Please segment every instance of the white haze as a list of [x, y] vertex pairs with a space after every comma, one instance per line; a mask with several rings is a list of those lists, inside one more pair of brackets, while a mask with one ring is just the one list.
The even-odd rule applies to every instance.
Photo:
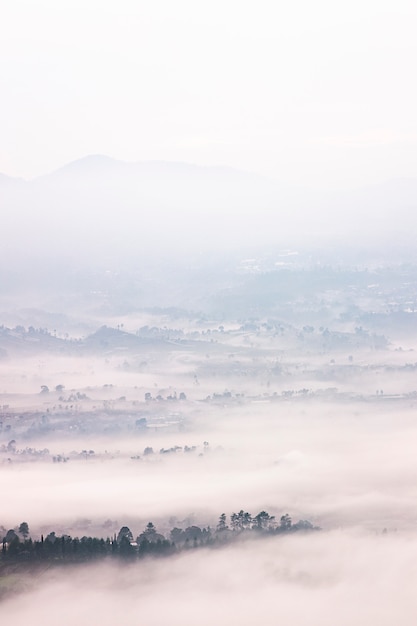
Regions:
[[[76, 268], [146, 268], [153, 265], [197, 264], [206, 258], [217, 258], [227, 253], [245, 250], [268, 248], [321, 250], [330, 247], [347, 247], [353, 241], [358, 246], [377, 256], [384, 250], [404, 256], [413, 250], [413, 234], [416, 225], [417, 181], [400, 179], [347, 192], [319, 192], [306, 188], [279, 184], [271, 179], [228, 168], [208, 168], [175, 163], [151, 162], [128, 163], [101, 156], [91, 156], [70, 164], [58, 171], [30, 182], [0, 180], [0, 199], [5, 237], [0, 254], [12, 271], [17, 268], [24, 271], [36, 285], [40, 276]], [[50, 258], [55, 261], [51, 269]]]
[[214, 551], [200, 550], [169, 559], [121, 567], [86, 567], [80, 570], [45, 573], [40, 577], [39, 586], [32, 591], [33, 581], [26, 582], [29, 588], [18, 602], [12, 600], [3, 604], [2, 615], [8, 622], [18, 625], [30, 622], [47, 626], [59, 623], [65, 625], [99, 623], [108, 626], [118, 623], [127, 626], [143, 623], [151, 626], [200, 624], [204, 625], [237, 623], [246, 626], [258, 621], [268, 624], [290, 623], [296, 626], [370, 625], [387, 626], [398, 623], [408, 626], [414, 625], [417, 541], [415, 536], [404, 534], [373, 535], [335, 531], [331, 533], [311, 536], [294, 536], [277, 540], [253, 541]]
[[50, 532], [107, 537], [126, 524], [136, 537], [151, 520], [166, 537], [173, 526], [216, 526], [219, 514], [242, 510], [311, 521], [323, 530], [232, 542], [217, 549], [198, 548], [162, 559], [37, 570], [37, 576], [22, 570], [0, 579], [0, 623], [124, 626], [287, 624], [293, 626], [415, 626], [417, 561], [416, 288], [417, 168], [416, 5], [406, 0], [354, 0], [344, 5], [326, 0], [292, 2], [217, 0], [205, 4], [190, 1], [4, 0], [0, 12], [0, 82], [2, 86], [0, 141], [0, 536], [27, 520], [33, 540]]
[[[407, 408], [370, 411], [359, 404], [345, 408], [339, 405], [297, 407], [285, 404], [274, 409], [269, 404], [253, 404], [251, 409], [200, 409], [187, 430], [173, 433], [156, 433], [150, 428], [146, 435], [133, 435], [126, 439], [116, 436], [87, 436], [64, 440], [55, 438], [30, 442], [40, 448], [47, 444], [53, 454], [70, 454], [74, 450], [94, 448], [97, 458], [73, 460], [68, 463], [51, 466], [45, 462], [2, 465], [2, 499], [4, 507], [3, 523], [11, 526], [27, 518], [37, 531], [50, 530], [57, 524], [63, 528], [70, 526], [78, 518], [90, 518], [97, 527], [110, 516], [122, 524], [124, 519], [136, 520], [132, 531], [139, 533], [138, 521], [148, 518], [165, 522], [172, 516], [182, 519], [193, 515], [197, 522], [215, 524], [219, 513], [243, 509], [256, 513], [265, 508], [276, 516], [289, 511], [296, 520], [308, 518], [327, 529], [354, 525], [380, 531], [384, 528], [410, 529], [415, 526], [417, 489], [413, 478], [417, 469], [414, 452], [414, 444], [417, 434], [412, 403]], [[175, 445], [197, 445], [197, 453], [158, 454], [160, 448], [168, 448]], [[139, 461], [130, 458], [142, 453], [145, 446], [152, 446], [156, 453]], [[203, 452], [203, 441], [209, 440], [211, 450]]]
[[130, 161], [158, 160], [232, 166], [291, 183], [325, 189], [355, 187], [398, 177], [416, 177], [416, 88], [414, 75], [416, 6], [408, 0], [400, 0], [394, 5], [387, 0], [354, 0], [345, 6], [326, 0], [289, 3], [213, 0], [209, 7], [187, 0], [158, 0], [154, 2], [78, 0], [39, 0], [5, 0], [2, 4], [0, 48], [2, 97], [0, 172], [13, 176], [36, 177], [84, 155], [99, 153]]

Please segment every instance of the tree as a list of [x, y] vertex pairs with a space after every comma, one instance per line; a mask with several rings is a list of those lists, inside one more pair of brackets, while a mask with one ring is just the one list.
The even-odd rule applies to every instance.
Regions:
[[123, 558], [133, 558], [135, 555], [135, 550], [131, 543], [130, 539], [125, 535], [123, 535], [120, 540], [119, 545], [119, 555]]
[[151, 537], [156, 534], [156, 529], [155, 525], [151, 522], [149, 522], [146, 527], [145, 531], [145, 534]]
[[15, 529], [9, 529], [6, 534], [4, 538], [4, 541], [5, 539], [6, 543], [10, 543], [14, 540], [17, 539], [19, 542], [19, 540], [18, 536], [14, 530]]
[[262, 530], [268, 528], [274, 520], [274, 516], [270, 516], [267, 512], [263, 511], [262, 511], [256, 515], [253, 521], [254, 521], [255, 526], [254, 527], [259, 530]]
[[[244, 530], [246, 530], [250, 528], [252, 524], [252, 517], [250, 513], [248, 512], [244, 512], [242, 516], [242, 526]], [[241, 511], [239, 515], [241, 515], [242, 511]]]
[[218, 531], [216, 532], [220, 532], [224, 531], [229, 530], [229, 528], [226, 521], [226, 514], [224, 513], [222, 513], [219, 518], [219, 519], [216, 530]]
[[182, 543], [185, 541], [184, 530], [177, 527], [175, 527], [170, 531], [170, 535], [171, 541], [175, 543], [175, 544]]
[[9, 543], [7, 553], [9, 557], [17, 556], [19, 554], [20, 548], [20, 541], [18, 536], [16, 535]]
[[29, 534], [29, 527], [27, 523], [28, 522], [22, 522], [19, 527], [19, 532], [23, 537], [25, 541], [26, 539]]
[[237, 530], [246, 530], [250, 528], [252, 524], [252, 517], [250, 513], [249, 512], [245, 512], [241, 509], [237, 515], [236, 516], [235, 522]]
[[292, 523], [291, 517], [287, 514], [284, 515], [280, 517], [280, 529], [284, 531], [290, 530]]
[[319, 528], [314, 526], [310, 521], [306, 520], [299, 520], [296, 524], [292, 525], [292, 528], [296, 530], [310, 531], [311, 530], [319, 530]]
[[133, 536], [131, 531], [127, 526], [123, 526], [119, 531], [117, 538], [117, 544], [120, 544], [123, 538], [125, 538], [130, 542], [128, 543], [133, 542]]
[[191, 526], [186, 528], [184, 532], [185, 540], [189, 540], [194, 542], [195, 543], [200, 540], [202, 535], [202, 531], [200, 527], [193, 525]]
[[239, 513], [232, 513], [231, 517], [231, 521], [232, 529], [236, 531], [240, 531], [250, 529], [252, 522], [252, 518], [250, 513], [240, 510]]
[[165, 537], [161, 534], [157, 532], [155, 525], [151, 522], [149, 522], [146, 527], [144, 531], [138, 536], [137, 541], [139, 546], [144, 541], [151, 544], [160, 541], [164, 541]]

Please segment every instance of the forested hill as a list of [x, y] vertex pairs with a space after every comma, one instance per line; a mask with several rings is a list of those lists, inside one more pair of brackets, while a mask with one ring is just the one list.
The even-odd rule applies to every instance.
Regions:
[[58, 564], [87, 562], [105, 558], [112, 558], [133, 560], [149, 556], [172, 555], [184, 550], [206, 547], [217, 547], [242, 539], [279, 536], [300, 532], [311, 532], [321, 530], [305, 519], [293, 524], [291, 517], [286, 513], [277, 520], [264, 510], [255, 515], [241, 509], [238, 513], [231, 513], [229, 522], [225, 513], [221, 514], [215, 529], [193, 525], [184, 528], [173, 527], [166, 536], [158, 532], [154, 524], [150, 521], [136, 539], [128, 526], [122, 526], [117, 535], [105, 538], [86, 536], [74, 538], [67, 534], [58, 535], [51, 531], [45, 538], [42, 534], [39, 539], [31, 539], [28, 522], [22, 522], [18, 528], [9, 530], [3, 535], [0, 557], [0, 568], [7, 568], [8, 564], [27, 566], [38, 563]]

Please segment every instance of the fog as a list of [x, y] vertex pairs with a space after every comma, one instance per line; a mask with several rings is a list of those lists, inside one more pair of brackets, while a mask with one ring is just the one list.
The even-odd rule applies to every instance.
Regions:
[[188, 0], [137, 3], [130, 0], [100, 2], [61, 0], [59, 7], [47, 0], [34, 4], [28, 0], [5, 1], [1, 42], [3, 97], [1, 129], [0, 173], [29, 178], [42, 175], [84, 155], [98, 153], [129, 161], [159, 160], [208, 165], [226, 165], [288, 182], [324, 189], [359, 187], [397, 177], [416, 177], [415, 150], [417, 133], [415, 121], [416, 87], [412, 79], [416, 49], [414, 30], [416, 6], [408, 0], [399, 0], [394, 7], [388, 1], [356, 0], [344, 8], [326, 0], [312, 4], [305, 0], [284, 6], [264, 0], [255, 8], [251, 2], [213, 1], [209, 11]]
[[[235, 251], [293, 246], [315, 250], [330, 246], [344, 246], [354, 237], [355, 245], [375, 252], [376, 246], [384, 246], [403, 254], [412, 249], [417, 201], [416, 179], [395, 179], [382, 184], [349, 190], [319, 192], [302, 185], [290, 185], [231, 168], [194, 166], [182, 163], [145, 162], [129, 163], [102, 156], [91, 156], [71, 163], [50, 174], [31, 181], [12, 179], [0, 181], [0, 200], [4, 231], [8, 235], [3, 243], [1, 254], [8, 263], [10, 273], [17, 268], [26, 273], [25, 258], [32, 257], [31, 281], [37, 284], [42, 274], [51, 275], [51, 269], [58, 276], [72, 267], [80, 270], [125, 268], [140, 265], [171, 265], [173, 255], [177, 263], [197, 262], [200, 254], [214, 257]], [[54, 268], [48, 263], [51, 257], [55, 259]], [[16, 250], [25, 250], [25, 255], [18, 254]]]
[[[294, 624], [391, 624], [394, 618], [412, 624], [416, 541], [416, 355], [417, 350], [415, 260], [407, 255], [382, 262], [370, 253], [353, 262], [352, 255], [277, 247], [249, 257], [244, 249], [212, 259], [201, 256], [198, 265], [183, 263], [127, 269], [72, 271], [50, 282], [44, 277], [28, 291], [22, 283], [6, 283], [1, 303], [0, 354], [0, 464], [2, 504], [0, 530], [2, 537], [26, 520], [34, 543], [49, 535], [100, 538], [111, 541], [125, 525], [136, 539], [151, 521], [168, 541], [174, 528], [198, 527], [215, 538], [213, 543], [178, 544], [174, 554], [125, 560], [107, 555], [101, 562], [10, 561], [7, 545], [0, 561], [1, 612], [13, 623], [60, 621], [65, 624], [109, 623], [219, 623], [290, 620]], [[222, 542], [216, 534], [221, 513], [229, 517], [238, 511], [274, 515], [278, 528], [283, 514], [292, 517], [294, 532], [257, 535], [255, 530], [229, 531], [231, 540]], [[322, 530], [297, 530], [298, 520], [306, 520]]]
[[2, 99], [0, 162], [0, 614], [4, 623], [136, 625], [253, 624], [414, 626], [417, 573], [417, 422], [417, 255], [415, 246], [417, 194], [414, 58], [416, 9], [410, 3], [354, 2], [343, 8], [325, 0], [313, 4], [212, 2], [208, 10], [188, 0], [107, 3], [6, 0], [0, 27]]
[[[204, 412], [186, 432], [166, 433], [156, 432], [143, 435], [131, 435], [128, 440], [114, 434], [105, 438], [91, 435], [65, 441], [53, 438], [30, 442], [38, 449], [48, 444], [51, 454], [70, 455], [70, 462], [52, 467], [46, 462], [15, 462], [2, 467], [3, 525], [12, 527], [17, 520], [29, 518], [38, 531], [52, 530], [56, 526], [70, 528], [78, 518], [89, 518], [97, 529], [107, 519], [132, 520], [132, 530], [139, 533], [141, 521], [148, 517], [167, 527], [167, 520], [173, 516], [181, 519], [193, 516], [196, 522], [215, 525], [221, 512], [243, 509], [255, 512], [264, 509], [276, 515], [290, 511], [295, 519], [307, 518], [327, 528], [356, 526], [381, 531], [384, 527], [406, 529], [414, 528], [416, 520], [415, 500], [416, 496], [414, 443], [416, 435], [414, 404], [400, 410], [380, 410], [375, 414], [359, 406], [345, 408], [335, 405], [297, 409], [290, 406], [274, 410], [261, 403], [250, 410], [228, 409]], [[168, 449], [176, 445], [197, 447], [196, 453], [186, 454], [182, 451], [165, 455], [157, 454], [161, 448]], [[71, 451], [94, 447], [95, 458], [71, 458]], [[150, 457], [142, 457], [145, 446], [152, 446], [156, 453]], [[203, 444], [207, 439], [210, 445], [204, 449]]]
[[300, 626], [307, 625], [356, 624], [365, 626], [374, 623], [388, 626], [399, 620], [403, 624], [412, 624], [414, 612], [417, 545], [415, 536], [394, 534], [374, 535], [334, 531], [309, 537], [290, 537], [281, 541], [249, 542], [220, 550], [191, 552], [168, 560], [141, 563], [135, 566], [94, 568], [87, 566], [80, 571], [45, 572], [40, 578], [41, 585], [33, 590], [33, 583], [25, 581], [28, 588], [18, 601], [6, 601], [2, 607], [2, 615], [14, 624], [33, 623], [55, 624], [57, 619], [63, 624], [87, 624], [94, 620], [107, 626], [116, 622], [128, 625], [142, 623], [157, 625], [168, 622], [172, 624], [225, 624], [237, 621], [245, 625], [260, 619], [267, 623], [289, 621]]

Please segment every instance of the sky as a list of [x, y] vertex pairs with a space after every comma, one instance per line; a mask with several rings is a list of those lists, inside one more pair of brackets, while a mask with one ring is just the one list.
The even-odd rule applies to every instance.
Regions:
[[158, 160], [179, 161], [202, 165], [225, 165], [261, 174], [290, 184], [318, 188], [351, 188], [399, 177], [417, 177], [417, 88], [415, 75], [417, 5], [411, 1], [355, 0], [345, 4], [329, 0], [282, 2], [267, 0], [213, 0], [204, 3], [193, 0], [37, 0], [3, 0], [0, 10], [0, 79], [1, 89], [0, 144], [0, 173], [27, 178], [41, 175], [88, 154], [103, 154], [126, 161]]

